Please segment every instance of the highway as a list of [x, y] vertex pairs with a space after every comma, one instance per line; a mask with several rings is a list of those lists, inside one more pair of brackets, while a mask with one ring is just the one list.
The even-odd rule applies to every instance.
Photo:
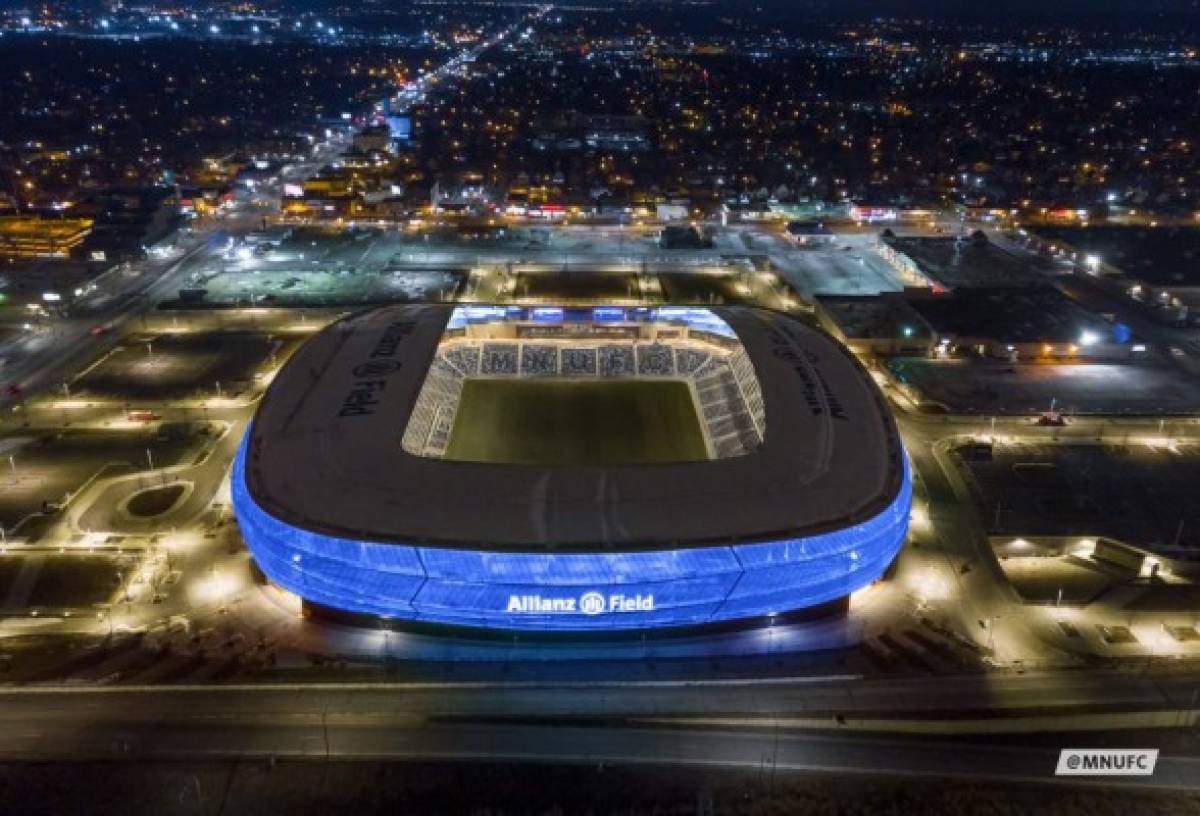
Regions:
[[[973, 740], [923, 739], [847, 731], [800, 732], [778, 727], [703, 727], [646, 721], [636, 710], [669, 708], [684, 699], [728, 709], [733, 701], [761, 707], [812, 694], [811, 683], [784, 684], [765, 695], [757, 684], [716, 688], [706, 683], [579, 685], [406, 684], [349, 687], [293, 686], [215, 688], [205, 687], [79, 690], [42, 688], [36, 692], [0, 691], [0, 757], [25, 760], [284, 758], [511, 760], [530, 762], [680, 765], [766, 770], [915, 775], [1050, 781], [1059, 748], [1088, 744], [1086, 737], [1045, 738], [1011, 745], [981, 737]], [[1163, 751], [1154, 777], [1121, 779], [1119, 783], [1192, 790], [1200, 788], [1200, 759], [1178, 748]], [[563, 716], [591, 706], [604, 717]]]

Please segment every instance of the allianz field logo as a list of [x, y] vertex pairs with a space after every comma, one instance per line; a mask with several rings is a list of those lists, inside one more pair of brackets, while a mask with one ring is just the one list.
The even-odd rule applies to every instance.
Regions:
[[547, 596], [536, 594], [510, 595], [504, 610], [510, 614], [581, 614], [587, 616], [643, 612], [653, 612], [656, 608], [654, 594], [638, 594], [628, 595], [617, 593], [606, 595], [597, 591], [587, 591], [577, 596]]
[[596, 615], [604, 613], [606, 608], [606, 604], [604, 596], [597, 592], [589, 592], [582, 595], [579, 602], [580, 611], [586, 615]]
[[1059, 776], [1149, 776], [1153, 774], [1159, 751], [1158, 749], [1063, 749], [1060, 754], [1055, 774]]

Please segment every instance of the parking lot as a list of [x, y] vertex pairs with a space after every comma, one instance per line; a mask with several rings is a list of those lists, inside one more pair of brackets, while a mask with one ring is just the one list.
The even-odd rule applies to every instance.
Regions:
[[1194, 413], [1200, 402], [1200, 382], [1166, 363], [1012, 364], [986, 360], [933, 360], [921, 358], [895, 358], [887, 365], [898, 381], [916, 388], [926, 399], [956, 413], [995, 414], [1038, 414], [1053, 407], [1068, 414], [1137, 415], [1181, 415]]
[[649, 275], [646, 281], [641, 280], [639, 275], [633, 273], [611, 272], [600, 273], [584, 271], [572, 272], [521, 272], [514, 275], [511, 297], [516, 300], [529, 300], [563, 304], [622, 303], [639, 303], [642, 299], [642, 292], [646, 283], [655, 280]]
[[1000, 559], [1001, 568], [1007, 578], [1025, 602], [1080, 604], [1088, 603], [1110, 587], [1119, 583], [1119, 579], [1099, 566], [1071, 556], [1005, 556]]
[[68, 609], [84, 609], [109, 602], [119, 590], [121, 580], [128, 577], [136, 567], [136, 557], [125, 555], [69, 553], [65, 554], [15, 553], [11, 551], [0, 555], [0, 614], [20, 614], [35, 611], [52, 614]]
[[1181, 446], [1175, 452], [1139, 444], [1115, 445], [1087, 444], [1010, 444], [996, 442], [991, 458], [981, 456], [959, 457], [962, 467], [969, 479], [982, 521], [992, 535], [1035, 536], [1106, 536], [1155, 551], [1200, 559], [1200, 448]]
[[885, 292], [899, 292], [905, 287], [898, 275], [874, 249], [875, 234], [839, 235], [834, 242], [796, 249], [779, 238], [772, 239], [777, 248], [772, 254], [772, 258], [785, 272], [789, 282], [808, 297], [819, 295], [875, 295]]
[[72, 395], [79, 397], [93, 396], [133, 400], [168, 400], [203, 395], [232, 395], [249, 387], [257, 370], [273, 356], [280, 360], [298, 340], [290, 337], [274, 337], [263, 333], [240, 331], [219, 331], [132, 336], [106, 356], [79, 375], [70, 385]]
[[[11, 534], [20, 521], [62, 502], [68, 493], [75, 493], [93, 477], [118, 475], [146, 469], [151, 459], [156, 469], [195, 459], [210, 444], [213, 429], [205, 423], [163, 425], [160, 429], [137, 429], [125, 431], [69, 430], [60, 431], [32, 430], [0, 436], [0, 524]], [[26, 536], [26, 527], [18, 531]]]

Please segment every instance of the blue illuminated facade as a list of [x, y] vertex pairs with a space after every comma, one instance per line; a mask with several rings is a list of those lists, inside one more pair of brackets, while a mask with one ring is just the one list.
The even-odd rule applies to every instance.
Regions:
[[541, 553], [453, 549], [340, 539], [298, 529], [264, 512], [251, 497], [244, 478], [248, 431], [233, 466], [232, 504], [244, 538], [259, 567], [273, 583], [309, 601], [346, 612], [439, 624], [511, 630], [594, 631], [692, 626], [779, 614], [838, 600], [878, 579], [894, 558], [906, 536], [911, 502], [911, 482], [906, 462], [900, 492], [882, 513], [844, 530], [772, 542], [633, 552]]
[[708, 308], [688, 306], [633, 307], [605, 306], [570, 308], [552, 306], [526, 307], [522, 306], [464, 305], [453, 308], [446, 326], [446, 332], [452, 332], [473, 324], [522, 321], [556, 325], [567, 323], [662, 323], [683, 325], [693, 330], [704, 332], [733, 340], [737, 339], [735, 332], [724, 320]]

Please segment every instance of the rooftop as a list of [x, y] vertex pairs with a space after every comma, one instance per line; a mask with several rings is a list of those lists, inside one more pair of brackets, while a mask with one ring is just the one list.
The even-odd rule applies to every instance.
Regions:
[[435, 353], [458, 310], [444, 305], [389, 306], [357, 314], [333, 325], [307, 343], [278, 375], [259, 407], [248, 446], [247, 483], [256, 502], [268, 513], [304, 529], [346, 539], [477, 548], [481, 545], [519, 549], [636, 549], [660, 545], [705, 546], [740, 540], [774, 540], [841, 529], [877, 515], [897, 494], [903, 481], [902, 448], [892, 420], [874, 384], [846, 349], [821, 331], [791, 318], [742, 307], [684, 310], [730, 328], [748, 356], [760, 386], [766, 421], [762, 444], [742, 455], [705, 461], [628, 465], [522, 465], [455, 461], [410, 454], [401, 443]]
[[46, 239], [67, 240], [87, 231], [93, 223], [87, 219], [48, 219], [37, 217], [9, 216], [0, 218], [0, 236], [8, 238], [35, 237]]
[[1057, 290], [1047, 287], [1017, 288], [963, 289], [949, 296], [913, 298], [910, 304], [940, 335], [963, 338], [982, 338], [1011, 343], [1079, 343], [1087, 332], [1097, 341], [1117, 342], [1117, 326], [1083, 308]]
[[1091, 226], [1087, 227], [1039, 227], [1036, 231], [1045, 238], [1065, 242], [1082, 252], [1102, 258], [1104, 262], [1119, 269], [1128, 276], [1158, 286], [1200, 287], [1200, 228], [1186, 227], [1154, 227]]
[[1027, 262], [985, 240], [959, 239], [953, 237], [891, 236], [884, 239], [892, 247], [910, 258], [926, 276], [942, 287], [951, 290], [976, 287], [1001, 287], [1036, 286], [1042, 283], [1042, 277], [1032, 270]]
[[881, 339], [900, 338], [916, 340], [932, 339], [933, 333], [919, 312], [902, 296], [897, 293], [874, 296], [821, 296], [817, 298], [821, 308], [834, 321], [845, 336], [851, 339]]

